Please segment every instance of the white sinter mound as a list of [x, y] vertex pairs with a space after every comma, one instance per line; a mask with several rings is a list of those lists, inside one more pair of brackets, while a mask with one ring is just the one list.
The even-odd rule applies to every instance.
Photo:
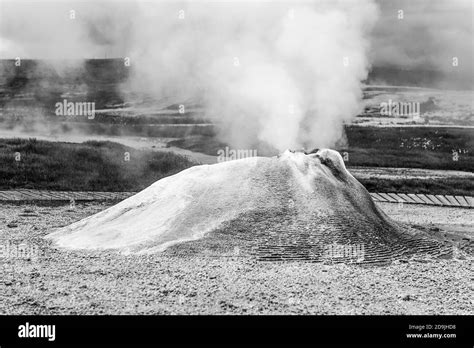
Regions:
[[112, 207], [54, 232], [47, 236], [59, 247], [77, 249], [117, 249], [124, 253], [149, 253], [161, 251], [174, 244], [198, 239], [216, 229], [224, 222], [232, 220], [250, 211], [272, 211], [291, 201], [291, 204], [297, 206], [300, 215], [317, 212], [329, 217], [342, 207], [356, 216], [363, 214], [366, 219], [383, 223], [386, 219], [385, 215], [376, 208], [366, 190], [346, 171], [342, 158], [337, 152], [330, 150], [320, 150], [314, 154], [287, 151], [278, 157], [268, 158], [260, 157], [192, 167], [177, 174], [160, 180], [144, 190]]

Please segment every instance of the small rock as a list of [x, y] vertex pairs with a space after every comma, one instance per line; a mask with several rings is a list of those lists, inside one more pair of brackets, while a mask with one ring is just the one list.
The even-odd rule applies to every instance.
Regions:
[[415, 299], [413, 295], [407, 294], [403, 296], [402, 295], [402, 300], [405, 301], [410, 301]]
[[429, 259], [423, 258], [417, 258], [415, 259], [412, 260], [419, 263], [429, 263], [430, 261]]

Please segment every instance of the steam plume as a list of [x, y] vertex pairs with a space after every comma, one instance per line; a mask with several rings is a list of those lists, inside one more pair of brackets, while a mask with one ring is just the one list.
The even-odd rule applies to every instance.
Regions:
[[301, 4], [254, 2], [195, 3], [184, 6], [140, 4], [139, 17], [135, 27], [133, 56], [135, 73], [133, 83], [148, 93], [156, 95], [170, 94], [204, 101], [207, 113], [219, 126], [221, 139], [237, 147], [253, 148], [262, 142], [282, 151], [287, 148], [332, 146], [340, 136], [343, 121], [348, 120], [359, 112], [361, 95], [360, 81], [366, 78], [369, 66], [367, 57], [369, 33], [377, 17], [377, 7], [370, 1], [319, 2]]
[[[236, 2], [155, 2], [127, 1], [80, 2], [74, 1], [36, 4], [0, 0], [3, 12], [0, 38], [2, 58], [13, 58], [19, 55], [28, 58], [103, 58], [107, 52], [107, 57], [130, 57], [131, 78], [126, 90], [158, 98], [170, 97], [185, 105], [190, 100], [203, 104], [208, 117], [217, 123], [222, 141], [239, 148], [256, 148], [263, 143], [281, 151], [287, 148], [330, 147], [340, 138], [343, 122], [355, 116], [361, 109], [361, 94], [360, 81], [366, 78], [369, 66], [368, 55], [368, 36], [377, 18], [378, 8], [372, 1], [343, 0], [339, 1], [289, 2], [248, 1]], [[70, 10], [75, 10], [75, 20], [70, 19]]]

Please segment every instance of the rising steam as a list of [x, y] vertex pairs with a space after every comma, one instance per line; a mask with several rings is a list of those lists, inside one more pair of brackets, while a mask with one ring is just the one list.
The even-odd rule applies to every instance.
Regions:
[[[338, 1], [273, 2], [269, 1], [177, 2], [108, 1], [86, 2], [69, 1], [40, 4], [8, 2], [0, 0], [3, 12], [0, 38], [2, 58], [13, 58], [19, 55], [28, 58], [82, 58], [130, 57], [130, 80], [126, 87], [128, 92], [150, 96], [157, 99], [170, 98], [185, 105], [190, 101], [204, 105], [207, 116], [217, 124], [221, 140], [237, 148], [257, 148], [263, 144], [281, 151], [287, 148], [331, 147], [340, 137], [343, 123], [361, 112], [361, 82], [368, 74], [368, 36], [378, 16], [377, 6], [371, 1], [342, 0]], [[70, 17], [70, 10], [76, 11], [74, 21]]]
[[138, 15], [140, 19], [135, 27], [132, 53], [135, 74], [132, 83], [144, 92], [154, 95], [168, 95], [203, 101], [208, 115], [218, 126], [222, 140], [240, 148], [252, 148], [264, 143], [277, 149], [332, 146], [340, 138], [343, 121], [351, 119], [361, 111], [361, 82], [368, 74], [368, 35], [377, 17], [377, 7], [370, 1], [358, 1], [320, 2], [293, 4], [289, 3], [247, 2], [201, 3], [178, 6], [158, 4], [140, 4]]

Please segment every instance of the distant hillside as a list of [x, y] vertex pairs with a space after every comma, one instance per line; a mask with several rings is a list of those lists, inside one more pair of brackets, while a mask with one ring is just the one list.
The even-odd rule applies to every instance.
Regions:
[[397, 67], [373, 67], [365, 83], [369, 84], [383, 84], [395, 86], [409, 86], [457, 90], [474, 90], [474, 80], [472, 77], [463, 75], [462, 73], [453, 69], [450, 73], [427, 69], [404, 69]]
[[[115, 59], [92, 59], [81, 62], [66, 61], [62, 62], [55, 62], [35, 60], [21, 60], [21, 66], [17, 67], [14, 60], [0, 60], [0, 102], [7, 93], [9, 98], [23, 92], [34, 90], [38, 93], [38, 97], [48, 100], [51, 99], [56, 100], [57, 95], [69, 90], [73, 92], [79, 86], [88, 89], [99, 107], [103, 104], [119, 101], [118, 85], [126, 80], [129, 75], [131, 68], [125, 66], [121, 58]], [[396, 86], [410, 86], [465, 90], [474, 89], [474, 79], [470, 76], [466, 76], [453, 68], [453, 72], [444, 72], [427, 69], [405, 69], [398, 67], [385, 67], [375, 66], [371, 70], [365, 84], [384, 84]], [[99, 99], [97, 93], [104, 94]]]
[[0, 60], [0, 106], [25, 94], [31, 94], [35, 97], [30, 101], [23, 100], [22, 104], [34, 103], [34, 105], [42, 105], [48, 107], [55, 104], [63, 96], [67, 96], [71, 101], [76, 96], [88, 101], [93, 100], [96, 104], [96, 108], [102, 108], [108, 104], [123, 103], [119, 89], [120, 83], [127, 79], [129, 72], [122, 59], [101, 59], [87, 60], [83, 62], [72, 61], [56, 62], [21, 59], [21, 66], [15, 66], [15, 60]]

